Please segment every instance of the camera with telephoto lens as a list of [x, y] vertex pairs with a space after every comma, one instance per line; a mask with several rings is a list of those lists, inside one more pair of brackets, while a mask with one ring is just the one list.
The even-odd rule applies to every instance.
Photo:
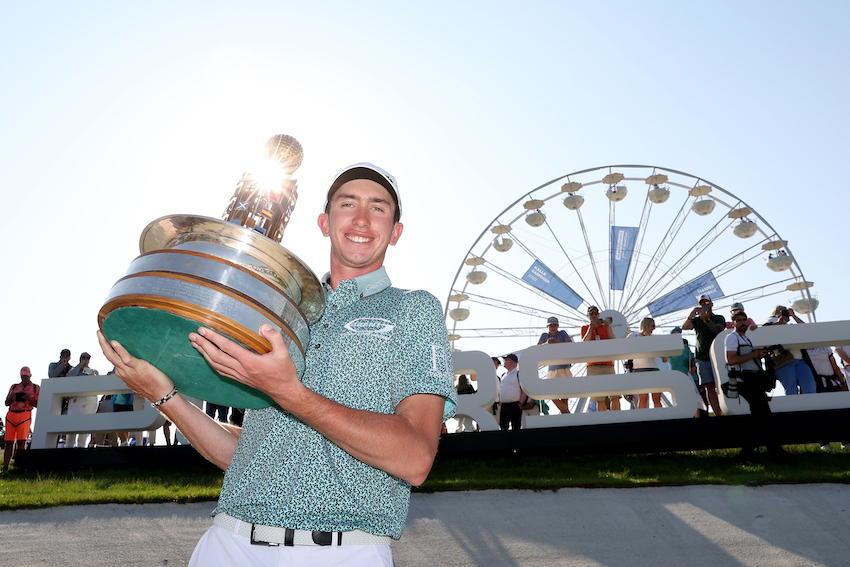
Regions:
[[734, 399], [738, 398], [739, 394], [738, 391], [738, 387], [737, 372], [731, 370], [728, 374], [728, 383], [722, 384], [721, 388], [726, 396], [727, 398]]
[[26, 399], [26, 393], [24, 392], [16, 392], [15, 395], [15, 401], [20, 402], [24, 402]]

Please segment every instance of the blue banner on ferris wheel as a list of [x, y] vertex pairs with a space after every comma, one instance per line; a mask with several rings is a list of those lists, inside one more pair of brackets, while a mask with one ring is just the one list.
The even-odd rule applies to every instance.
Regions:
[[578, 309], [584, 300], [577, 294], [564, 282], [541, 262], [537, 259], [522, 277], [522, 280], [530, 284], [541, 291], [574, 309]]
[[676, 311], [695, 307], [698, 303], [699, 295], [706, 294], [713, 299], [725, 296], [712, 273], [708, 272], [657, 300], [647, 306], [651, 316], [655, 317]]
[[635, 246], [638, 227], [632, 227], [612, 226], [611, 231], [610, 266], [610, 286], [612, 290], [624, 290], [626, 280]]

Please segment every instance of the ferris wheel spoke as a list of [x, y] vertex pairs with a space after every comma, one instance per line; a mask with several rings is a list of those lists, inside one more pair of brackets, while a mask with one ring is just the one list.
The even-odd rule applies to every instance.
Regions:
[[539, 329], [528, 327], [497, 327], [493, 328], [484, 328], [466, 329], [462, 330], [458, 333], [461, 338], [470, 338], [474, 337], [491, 338], [509, 338], [514, 337], [519, 338], [538, 337], [540, 334]]
[[764, 253], [759, 246], [760, 242], [753, 246], [739, 253], [725, 261], [714, 266], [712, 270], [717, 277], [721, 277], [734, 270], [741, 267], [758, 258]]
[[[548, 317], [551, 310], [546, 310], [506, 301], [496, 298], [479, 295], [469, 295], [471, 303], [476, 303], [490, 307], [506, 311], [539, 317]], [[551, 302], [553, 306], [558, 307], [562, 305]]]
[[652, 211], [652, 203], [648, 197], [644, 201], [644, 206], [642, 211], [637, 233], [637, 237], [631, 259], [626, 281], [619, 301], [618, 310], [622, 312], [626, 310], [633, 297], [633, 289], [635, 274], [637, 270], [632, 268], [641, 256], [644, 241], [647, 233]]
[[[539, 262], [549, 269], [553, 275], [557, 273], [549, 266], [538, 255], [533, 252], [525, 241], [514, 235], [515, 241], [520, 247], [531, 259]], [[516, 276], [510, 271], [497, 268], [504, 277], [537, 293], [541, 291], [524, 280]], [[592, 298], [592, 292], [587, 285], [584, 279], [580, 277], [580, 272], [575, 266], [563, 246], [558, 241], [558, 249], [569, 260], [575, 271], [574, 273], [579, 277], [582, 285]], [[561, 302], [567, 309], [575, 310], [575, 308], [565, 303]], [[578, 298], [580, 295], [570, 288], [570, 289]], [[554, 234], [549, 226], [550, 232]], [[583, 302], [587, 300], [582, 298]]]
[[626, 305], [633, 305], [633, 302], [637, 302], [643, 295], [647, 284], [654, 276], [656, 272], [662, 264], [663, 260], [671, 246], [674, 238], [676, 238], [684, 224], [691, 209], [687, 206], [690, 198], [686, 198], [670, 225], [668, 229], [663, 235], [661, 240], [658, 246], [648, 261], [647, 268], [643, 271], [635, 284], [630, 289], [627, 300], [624, 303], [624, 310]]
[[[721, 219], [699, 239], [700, 240], [689, 249], [654, 282], [645, 289], [640, 291], [639, 294], [646, 297], [656, 297], [660, 296], [662, 291], [671, 283], [698, 258], [701, 256], [710, 245], [717, 240], [724, 229], [720, 227], [724, 224], [725, 219]], [[730, 223], [726, 223], [728, 228]]]
[[[583, 216], [580, 209], [576, 209], [577, 216], [579, 221], [589, 259], [597, 284], [599, 290], [600, 296], [604, 297], [605, 293], [600, 278], [594, 257], [593, 256], [593, 251], [588, 238], [588, 233], [584, 221]], [[594, 303], [601, 303], [594, 296], [588, 287], [588, 292], [593, 299], [594, 297]]]
[[[596, 303], [593, 293], [585, 280], [573, 262], [573, 260], [564, 247], [550, 224], [546, 220], [545, 224], [561, 251], [568, 261], [574, 272], [578, 277], [579, 280], [590, 298]], [[597, 275], [597, 281], [598, 279], [598, 273]]]

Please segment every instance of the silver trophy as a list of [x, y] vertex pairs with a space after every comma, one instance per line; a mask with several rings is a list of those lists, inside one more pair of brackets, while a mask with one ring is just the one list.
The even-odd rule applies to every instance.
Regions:
[[140, 255], [130, 265], [124, 277], [114, 284], [98, 316], [99, 326], [108, 340], [118, 340], [132, 355], [150, 362], [171, 377], [180, 392], [220, 405], [242, 408], [261, 408], [274, 404], [265, 394], [217, 374], [190, 345], [187, 335], [204, 325], [259, 354], [269, 352], [272, 346], [257, 333], [264, 322], [280, 331], [300, 376], [303, 372], [310, 325], [320, 317], [324, 308], [324, 292], [316, 276], [300, 259], [279, 244], [297, 201], [296, 181], [291, 177], [304, 158], [300, 143], [290, 136], [276, 135], [265, 144], [265, 161], [243, 174], [222, 219], [188, 215], [165, 216], [150, 223], [140, 235]]

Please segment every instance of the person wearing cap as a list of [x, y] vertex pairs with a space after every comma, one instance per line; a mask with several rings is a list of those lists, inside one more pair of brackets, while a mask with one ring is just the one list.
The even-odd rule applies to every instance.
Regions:
[[[598, 306], [590, 306], [587, 311], [589, 324], [581, 327], [582, 341], [605, 340], [616, 338], [609, 322], [600, 318]], [[611, 375], [615, 374], [613, 361], [606, 361], [604, 362], [591, 362], [587, 363], [587, 376]], [[591, 401], [597, 402], [597, 411], [620, 410], [620, 404], [619, 395], [612, 395], [614, 396], [592, 397]]]
[[[649, 358], [633, 358], [632, 373], [653, 372], [661, 371], [658, 366], [657, 357]], [[630, 333], [627, 338], [651, 336], [656, 327], [654, 318], [648, 317], [644, 317], [639, 324], [639, 331]], [[648, 409], [650, 393], [640, 393], [638, 396], [638, 409]], [[653, 402], [653, 408], [661, 408], [661, 392], [654, 392], [651, 394]], [[668, 362], [668, 357], [661, 357], [663, 362]]]
[[20, 451], [25, 449], [31, 426], [32, 410], [37, 407], [39, 392], [39, 387], [31, 381], [31, 372], [29, 367], [25, 366], [20, 369], [21, 382], [11, 386], [4, 403], [9, 409], [6, 416], [5, 429], [5, 442], [3, 466], [4, 471], [8, 470], [13, 454], [16, 449]]
[[[66, 377], [68, 373], [72, 368], [69, 362], [71, 355], [70, 349], [63, 349], [60, 353], [60, 357], [58, 362], [49, 363], [48, 378], [53, 378]], [[69, 397], [62, 397], [61, 415], [66, 415], [68, 410], [68, 406], [70, 399]]]
[[[682, 337], [684, 347], [682, 353], [679, 355], [670, 356], [669, 359], [671, 370], [679, 371], [687, 375], [693, 379], [695, 379], [696, 368], [693, 355], [690, 349], [688, 340]], [[682, 327], [676, 326], [671, 330], [670, 334], [678, 334], [680, 337], [682, 333]]]
[[[69, 415], [83, 415], [96, 413], [98, 402], [98, 398], [95, 394], [94, 396], [77, 396], [69, 398], [67, 413]], [[88, 352], [83, 352], [80, 357], [79, 363], [71, 370], [67, 373], [67, 377], [99, 375], [97, 370], [89, 366], [91, 356]], [[86, 447], [89, 433], [80, 433], [76, 434], [66, 434], [66, 440], [64, 448]]]
[[[699, 397], [698, 408], [695, 417], [708, 417], [708, 403], [706, 397], [705, 391], [698, 386], [698, 380], [696, 374], [696, 368], [694, 356], [689, 346], [689, 341], [682, 336], [683, 346], [682, 354], [669, 357], [670, 369], [681, 372], [691, 378], [695, 389]], [[682, 327], [676, 326], [669, 333], [681, 336], [682, 332]]]
[[[734, 329], [735, 327], [733, 321], [736, 313], [744, 311], [744, 307], [742, 303], [738, 302], [734, 302], [731, 307], [731, 320], [726, 323], [726, 329]], [[752, 331], [756, 330], [759, 326], [750, 318], [748, 318], [749, 330]]]
[[725, 359], [731, 370], [736, 372], [737, 388], [739, 395], [747, 401], [750, 409], [750, 416], [741, 442], [742, 449], [738, 457], [739, 462], [750, 465], [755, 453], [755, 449], [759, 441], [765, 445], [773, 457], [781, 462], [787, 462], [791, 459], [778, 442], [775, 425], [764, 385], [765, 381], [775, 383], [773, 376], [764, 374], [760, 360], [768, 356], [768, 351], [763, 349], [755, 349], [752, 342], [746, 335], [749, 326], [748, 317], [744, 311], [739, 311], [734, 316], [735, 331], [726, 335], [724, 342]]
[[521, 388], [518, 372], [518, 358], [516, 354], [512, 353], [504, 357], [504, 366], [508, 371], [502, 379], [499, 395], [500, 414], [499, 419], [500, 429], [504, 431], [511, 429], [515, 431], [520, 430], [522, 421], [522, 406], [528, 401], [528, 397]]
[[793, 309], [781, 305], [777, 305], [773, 309], [770, 316], [765, 323], [765, 326], [774, 325], [783, 325], [789, 323], [792, 318], [797, 324], [804, 324], [805, 322], [798, 316], [796, 314]]
[[[573, 342], [567, 331], [559, 330], [559, 319], [553, 316], [548, 318], [547, 323], [547, 332], [542, 333], [537, 345], [546, 344], [553, 344], [558, 343]], [[559, 365], [549, 365], [547, 373], [547, 379], [572, 377], [571, 364], [563, 364]], [[560, 399], [552, 401], [562, 414], [570, 413], [568, 403], [568, 399]]]
[[69, 362], [71, 355], [70, 349], [63, 349], [60, 353], [60, 357], [58, 362], [49, 363], [48, 378], [65, 377], [72, 368]]
[[[782, 385], [786, 395], [809, 394], [817, 393], [817, 383], [812, 369], [806, 361], [795, 356], [792, 361], [778, 368], [774, 368], [774, 372], [777, 379]], [[803, 320], [792, 309], [778, 304], [771, 312], [771, 317], [766, 321], [765, 326], [778, 325], [786, 325], [792, 319], [798, 324], [804, 324]]]
[[218, 373], [266, 393], [276, 402], [272, 407], [246, 410], [242, 428], [214, 421], [176, 393], [172, 380], [148, 363], [134, 358], [116, 341], [109, 342], [98, 332], [101, 347], [127, 385], [145, 396], [178, 427], [199, 452], [226, 471], [212, 526], [200, 540], [190, 560], [190, 566], [308, 564], [391, 565], [390, 542], [400, 537], [406, 520], [411, 485], [423, 483], [433, 463], [443, 423], [455, 413], [456, 395], [448, 336], [440, 302], [428, 292], [394, 289], [383, 265], [388, 247], [396, 244], [402, 233], [401, 206], [396, 179], [377, 166], [361, 163], [342, 170], [329, 187], [325, 209], [318, 217], [319, 229], [330, 241], [330, 272], [321, 279], [326, 294], [324, 313], [312, 327], [306, 351], [306, 367], [300, 379], [279, 332], [264, 324], [258, 333], [273, 346], [269, 354], [257, 355], [204, 327], [188, 335], [191, 344]]
[[699, 306], [692, 310], [681, 326], [683, 330], [694, 330], [696, 334], [696, 351], [695, 355], [697, 372], [700, 386], [704, 389], [710, 405], [714, 412], [715, 416], [722, 416], [717, 393], [714, 373], [712, 367], [709, 354], [711, 345], [719, 333], [726, 329], [726, 319], [721, 315], [712, 313], [713, 303], [708, 294], [701, 294], [698, 299]]

